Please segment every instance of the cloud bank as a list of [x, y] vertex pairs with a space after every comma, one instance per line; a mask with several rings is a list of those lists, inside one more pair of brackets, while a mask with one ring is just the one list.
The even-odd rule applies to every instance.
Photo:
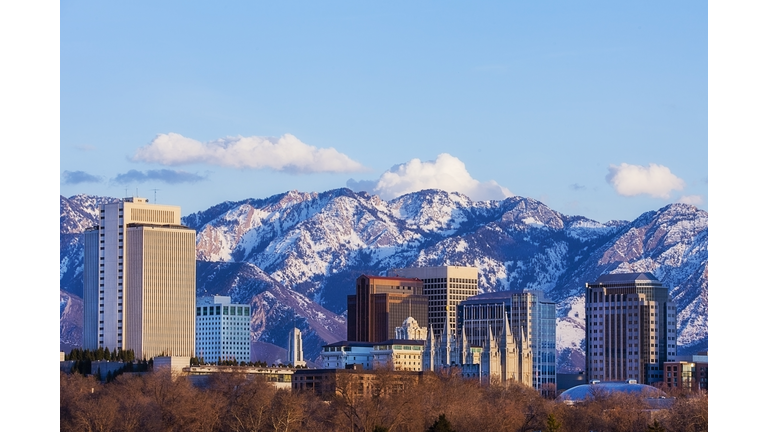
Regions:
[[131, 170], [126, 173], [117, 175], [112, 181], [119, 184], [142, 183], [149, 181], [158, 181], [170, 184], [191, 183], [197, 182], [207, 179], [197, 174], [181, 171], [163, 169], [161, 170], [150, 170], [143, 172], [135, 170]]
[[383, 174], [375, 181], [356, 181], [351, 179], [347, 182], [347, 186], [356, 191], [364, 191], [378, 195], [385, 200], [389, 200], [405, 194], [426, 189], [439, 189], [451, 192], [459, 192], [468, 196], [473, 200], [479, 201], [486, 200], [501, 200], [514, 195], [508, 189], [501, 186], [494, 181], [481, 182], [473, 178], [467, 171], [464, 163], [450, 154], [445, 153], [439, 155], [435, 161], [423, 161], [416, 159], [395, 166]]
[[269, 169], [297, 173], [309, 173], [326, 172], [337, 173], [366, 171], [364, 166], [332, 148], [319, 148], [305, 144], [293, 135], [286, 134], [279, 138], [269, 137], [228, 137], [205, 143], [174, 133], [158, 135], [149, 145], [139, 148], [133, 157], [134, 161], [157, 163], [165, 165], [179, 165], [200, 163], [232, 168]]
[[682, 191], [685, 186], [685, 182], [673, 174], [670, 169], [664, 166], [651, 163], [648, 167], [637, 165], [632, 165], [623, 163], [619, 166], [611, 165], [609, 168], [609, 173], [606, 177], [606, 181], [613, 186], [617, 193], [624, 196], [633, 196], [645, 194], [658, 198], [668, 199], [672, 190]]
[[97, 183], [102, 181], [101, 177], [89, 174], [83, 171], [65, 171], [62, 173], [63, 183], [65, 184], [69, 184], [71, 185], [83, 183]]

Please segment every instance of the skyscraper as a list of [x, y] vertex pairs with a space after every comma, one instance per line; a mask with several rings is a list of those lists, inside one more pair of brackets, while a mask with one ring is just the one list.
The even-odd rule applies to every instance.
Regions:
[[[445, 266], [437, 267], [416, 267], [392, 269], [388, 271], [388, 276], [398, 277], [417, 278], [422, 280], [424, 284], [424, 294], [429, 298], [429, 306], [427, 327], [431, 326], [437, 337], [443, 333], [447, 315], [452, 334], [456, 334], [456, 308], [459, 303], [467, 298], [478, 294], [478, 269], [474, 267]], [[422, 321], [417, 319], [420, 324], [424, 325]]]
[[[543, 394], [556, 396], [556, 304], [548, 299], [542, 291], [532, 290], [530, 291], [501, 291], [473, 296], [461, 302], [458, 308], [458, 334], [464, 334], [470, 345], [481, 346], [489, 339], [488, 330], [497, 338], [504, 333], [505, 327], [509, 325], [513, 343], [517, 345], [517, 349], [520, 372], [531, 368], [531, 385]], [[529, 346], [532, 356], [531, 365], [525, 365], [523, 354]]]
[[84, 348], [133, 349], [137, 358], [149, 358], [162, 354], [168, 355], [193, 356], [195, 348], [195, 231], [180, 224], [180, 207], [149, 204], [145, 198], [126, 198], [119, 202], [101, 205], [99, 211], [99, 224], [85, 232], [84, 279]]
[[633, 379], [646, 385], [663, 380], [663, 363], [676, 356], [676, 305], [669, 297], [669, 290], [651, 273], [604, 274], [593, 283], [586, 283], [586, 298], [585, 309], [587, 357], [586, 362], [588, 380], [617, 381]]
[[396, 328], [401, 325], [408, 317], [412, 317], [418, 322], [427, 322], [427, 316], [428, 298], [423, 295], [423, 281], [414, 278], [388, 277], [366, 275], [361, 275], [356, 282], [356, 294], [348, 296], [348, 341], [379, 342], [396, 338]]

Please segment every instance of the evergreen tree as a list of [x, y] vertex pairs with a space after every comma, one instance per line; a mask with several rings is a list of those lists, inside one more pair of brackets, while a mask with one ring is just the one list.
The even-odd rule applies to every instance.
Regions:
[[659, 424], [658, 420], [654, 420], [653, 424], [649, 424], [647, 430], [649, 432], [666, 432], [666, 430], [663, 426]]
[[547, 432], [555, 432], [559, 431], [562, 425], [561, 422], [558, 422], [554, 415], [550, 413], [547, 418], [546, 429]]
[[445, 414], [440, 414], [439, 418], [435, 422], [428, 430], [428, 432], [456, 432], [452, 428], [450, 422], [446, 419]]

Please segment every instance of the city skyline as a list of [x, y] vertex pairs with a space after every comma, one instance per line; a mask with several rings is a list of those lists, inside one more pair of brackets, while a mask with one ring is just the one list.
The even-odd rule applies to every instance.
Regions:
[[107, 196], [138, 195], [180, 205], [190, 214], [227, 200], [262, 198], [290, 190], [317, 192], [344, 187], [369, 191], [386, 199], [428, 187], [463, 192], [474, 200], [500, 199], [512, 195], [534, 198], [565, 214], [578, 214], [604, 222], [613, 219], [629, 220], [673, 202], [687, 202], [707, 210], [707, 4], [650, 6], [606, 4], [589, 8], [578, 5], [472, 5], [340, 4], [333, 8], [305, 3], [289, 5], [234, 5], [213, 10], [195, 2], [182, 9], [167, 5], [92, 5], [82, 2], [61, 6], [61, 117], [60, 194], [67, 196], [82, 193]]

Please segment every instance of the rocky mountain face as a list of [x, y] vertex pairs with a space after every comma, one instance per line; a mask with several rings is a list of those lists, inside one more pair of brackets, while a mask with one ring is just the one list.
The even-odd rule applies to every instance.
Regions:
[[[305, 355], [310, 361], [318, 358], [321, 345], [346, 338], [346, 296], [354, 292], [354, 280], [361, 274], [384, 274], [388, 268], [413, 266], [468, 265], [479, 267], [481, 292], [540, 288], [558, 303], [558, 344], [560, 372], [584, 368], [584, 284], [605, 273], [651, 271], [668, 287], [678, 304], [681, 353], [706, 348], [708, 334], [707, 213], [690, 205], [674, 204], [644, 214], [633, 221], [596, 222], [580, 216], [566, 216], [533, 199], [513, 196], [502, 201], [474, 202], [462, 194], [433, 190], [411, 193], [389, 201], [345, 188], [321, 193], [288, 192], [267, 198], [224, 203], [184, 217], [182, 223], [197, 230], [197, 288], [199, 296], [223, 294], [253, 305], [253, 342], [286, 346], [288, 330], [296, 324], [305, 335]], [[61, 291], [74, 300], [82, 295], [82, 240], [78, 236], [84, 228], [95, 223], [94, 207], [110, 198], [79, 196], [61, 199]], [[62, 327], [69, 325], [62, 311]]]

